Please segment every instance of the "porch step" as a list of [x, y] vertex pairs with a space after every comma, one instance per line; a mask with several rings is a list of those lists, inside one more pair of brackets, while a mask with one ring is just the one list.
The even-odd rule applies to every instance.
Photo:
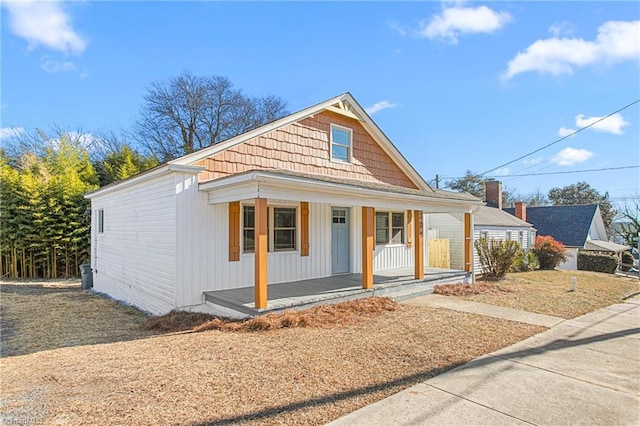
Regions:
[[392, 285], [381, 288], [374, 289], [374, 296], [389, 297], [397, 301], [401, 301], [433, 293], [435, 285], [457, 284], [463, 282], [468, 275], [463, 272], [458, 273], [446, 273], [429, 276], [426, 276], [424, 280], [415, 280], [397, 285]]
[[[213, 309], [217, 306], [232, 310], [240, 314], [248, 316], [256, 316], [271, 312], [282, 312], [290, 309], [299, 310], [325, 304], [329, 304], [369, 297], [389, 297], [399, 301], [433, 293], [435, 285], [444, 284], [450, 284], [464, 282], [467, 277], [467, 273], [460, 271], [438, 271], [426, 274], [423, 280], [408, 279], [405, 275], [404, 279], [394, 279], [395, 277], [387, 277], [387, 282], [375, 284], [373, 289], [361, 289], [360, 280], [357, 276], [336, 276], [325, 279], [314, 280], [317, 292], [305, 293], [298, 290], [304, 287], [303, 282], [280, 284], [275, 284], [270, 288], [273, 299], [269, 300], [269, 307], [265, 309], [256, 309], [253, 305], [253, 288], [248, 287], [243, 288], [204, 292], [205, 300]], [[318, 287], [318, 281], [324, 282], [323, 287]]]

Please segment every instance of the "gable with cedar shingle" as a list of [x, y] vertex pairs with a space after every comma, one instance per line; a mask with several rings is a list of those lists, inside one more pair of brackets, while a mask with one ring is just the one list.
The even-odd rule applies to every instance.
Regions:
[[[206, 181], [253, 170], [288, 170], [307, 174], [327, 176], [364, 182], [380, 183], [414, 189], [418, 189], [415, 184], [380, 146], [357, 120], [329, 111], [324, 111], [314, 115], [286, 125], [195, 162], [194, 165], [202, 166], [207, 169], [200, 174], [200, 181]], [[352, 129], [353, 162], [347, 163], [330, 160], [330, 129], [331, 123]]]

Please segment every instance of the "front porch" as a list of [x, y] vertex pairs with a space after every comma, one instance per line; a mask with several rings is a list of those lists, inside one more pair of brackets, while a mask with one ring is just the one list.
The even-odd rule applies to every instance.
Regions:
[[423, 279], [415, 279], [413, 267], [400, 268], [378, 271], [373, 274], [373, 288], [367, 289], [362, 289], [362, 275], [358, 273], [337, 275], [329, 277], [268, 285], [268, 293], [269, 297], [266, 308], [259, 309], [255, 307], [255, 288], [251, 286], [242, 288], [212, 291], [205, 292], [205, 299], [208, 304], [216, 305], [233, 310], [244, 315], [253, 316], [292, 309], [303, 309], [318, 305], [327, 304], [368, 297], [381, 296], [387, 296], [398, 300], [402, 300], [431, 293], [435, 285], [464, 282], [470, 276], [466, 271], [432, 268], [425, 268]]

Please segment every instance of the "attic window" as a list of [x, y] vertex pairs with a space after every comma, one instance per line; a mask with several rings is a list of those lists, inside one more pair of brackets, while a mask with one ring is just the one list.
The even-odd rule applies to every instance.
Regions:
[[333, 160], [345, 162], [351, 162], [352, 156], [352, 129], [347, 128], [332, 124], [331, 127], [331, 159]]

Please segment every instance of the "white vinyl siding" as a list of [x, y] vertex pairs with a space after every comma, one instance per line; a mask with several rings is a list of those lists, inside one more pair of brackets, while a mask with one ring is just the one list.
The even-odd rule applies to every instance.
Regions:
[[[522, 232], [522, 242], [521, 246], [525, 251], [529, 250], [529, 238], [525, 237], [530, 233], [525, 232], [529, 228], [521, 228], [515, 227], [508, 230], [502, 227], [476, 226], [474, 232], [474, 241], [484, 237], [490, 240], [511, 241], [513, 240], [513, 233], [519, 236]], [[481, 271], [481, 267], [474, 245], [474, 265], [475, 269], [478, 273]]]
[[[96, 222], [97, 229], [93, 239], [92, 262], [94, 273], [94, 290], [108, 294], [115, 299], [125, 301], [152, 313], [163, 313], [175, 308], [175, 291], [174, 287], [175, 273], [175, 196], [174, 175], [168, 175], [92, 199], [92, 208], [99, 213]], [[102, 215], [102, 232], [100, 232], [101, 216]]]
[[464, 222], [459, 218], [449, 214], [428, 214], [428, 223], [429, 229], [437, 231], [438, 238], [443, 239], [449, 239], [450, 261], [450, 268], [464, 271]]
[[[464, 226], [462, 218], [451, 214], [429, 214], [428, 219], [429, 227], [437, 231], [439, 238], [448, 238], [450, 242], [450, 250], [451, 268], [456, 269], [464, 269]], [[531, 236], [534, 232], [527, 232], [531, 229], [527, 227], [513, 227], [509, 228], [505, 227], [478, 225], [474, 225], [474, 242], [483, 238], [490, 239], [504, 240], [513, 239], [513, 233], [519, 236], [522, 232], [522, 248], [528, 251]], [[474, 267], [476, 271], [480, 272], [480, 266], [474, 244]]]
[[[203, 292], [209, 291], [254, 286], [254, 253], [243, 253], [238, 261], [229, 263], [228, 252], [229, 239], [228, 234], [229, 213], [228, 204], [224, 203], [212, 205], [208, 203], [208, 194], [197, 190], [197, 184], [190, 187], [189, 192], [178, 206], [178, 235], [176, 256], [177, 272], [177, 299], [179, 308], [204, 304]], [[331, 210], [328, 204], [309, 203], [309, 256], [300, 256], [300, 251], [267, 252], [267, 264], [268, 284], [302, 280], [331, 276], [331, 253], [330, 249], [331, 223]], [[299, 214], [296, 214], [296, 226], [299, 230]], [[289, 207], [297, 209], [298, 203], [294, 203]], [[299, 244], [299, 233], [296, 234], [296, 244]]]

